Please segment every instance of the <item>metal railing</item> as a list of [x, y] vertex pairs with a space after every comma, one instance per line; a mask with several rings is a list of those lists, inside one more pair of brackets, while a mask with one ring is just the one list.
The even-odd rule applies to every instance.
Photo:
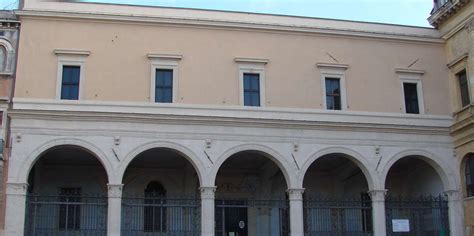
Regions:
[[[420, 236], [430, 235], [431, 236], [449, 236], [448, 202], [446, 197], [441, 195], [437, 197], [430, 196], [408, 197], [394, 197], [388, 196], [385, 201], [387, 225], [387, 235]], [[408, 220], [409, 227], [408, 232], [393, 232], [395, 231], [392, 224], [392, 220]]]
[[363, 200], [357, 199], [335, 199], [314, 197], [314, 198], [305, 199], [304, 202], [305, 235], [310, 236], [314, 235], [315, 236], [365, 236], [372, 235], [372, 211], [370, 199]]
[[31, 195], [27, 196], [25, 222], [25, 236], [105, 236], [107, 227], [107, 197], [71, 196], [35, 196]]
[[215, 199], [215, 218], [216, 226], [215, 235], [218, 236], [229, 235], [233, 232], [240, 233], [237, 235], [282, 236], [289, 236], [289, 209], [288, 200], [284, 199], [259, 200], [237, 199]]
[[122, 213], [121, 236], [136, 236], [140, 235], [161, 236], [197, 236], [201, 234], [200, 229], [201, 224], [200, 209], [200, 199], [150, 198], [128, 198], [126, 197], [122, 199]]

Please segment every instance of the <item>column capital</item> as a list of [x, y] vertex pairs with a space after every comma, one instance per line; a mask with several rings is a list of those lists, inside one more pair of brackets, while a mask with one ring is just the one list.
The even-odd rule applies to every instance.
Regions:
[[108, 197], [111, 198], [121, 198], [122, 196], [123, 184], [107, 184], [108, 193]]
[[28, 187], [28, 183], [17, 183], [7, 182], [6, 185], [6, 194], [9, 195], [26, 195], [27, 193]]
[[458, 190], [446, 190], [448, 191], [444, 191], [444, 193], [448, 198], [449, 201], [453, 201], [460, 200], [461, 198], [461, 192]]
[[289, 200], [303, 200], [303, 194], [305, 190], [304, 188], [289, 188], [291, 189], [287, 189], [287, 191], [286, 191], [288, 195]]
[[215, 199], [215, 192], [217, 188], [216, 186], [201, 186], [199, 189], [201, 193], [201, 199]]
[[388, 190], [384, 189], [382, 190], [369, 190], [368, 193], [372, 201], [385, 201], [385, 197], [387, 193]]

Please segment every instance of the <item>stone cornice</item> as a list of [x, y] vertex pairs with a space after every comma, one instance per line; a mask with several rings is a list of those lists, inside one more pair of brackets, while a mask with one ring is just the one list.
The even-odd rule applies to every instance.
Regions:
[[[335, 26], [333, 27], [321, 25], [307, 24], [286, 24], [279, 22], [272, 23], [271, 20], [259, 22], [230, 20], [209, 18], [203, 17], [199, 18], [183, 17], [179, 16], [175, 17], [167, 15], [163, 16], [156, 16], [133, 14], [99, 13], [72, 11], [62, 11], [39, 9], [17, 10], [16, 13], [21, 17], [47, 17], [71, 19], [79, 19], [105, 21], [127, 22], [136, 23], [148, 23], [182, 25], [198, 27], [222, 27], [230, 29], [245, 29], [269, 31], [278, 31], [290, 33], [303, 33], [318, 34], [348, 37], [357, 37], [403, 41], [443, 44], [444, 40], [440, 38], [438, 34], [433, 33], [427, 28], [371, 23], [361, 22], [351, 22], [355, 25], [362, 25], [358, 28], [349, 28]], [[278, 16], [264, 15], [264, 17], [299, 19], [303, 17]], [[339, 22], [338, 20], [320, 19], [315, 18], [314, 21], [327, 21], [335, 25], [334, 22]], [[348, 22], [340, 21], [346, 25], [352, 23]], [[252, 15], [257, 15], [259, 14], [246, 13]], [[232, 14], [223, 12], [222, 14]], [[391, 28], [395, 30], [385, 30]], [[403, 32], [402, 27], [407, 32]]]
[[250, 109], [242, 107], [202, 106], [177, 104], [170, 106], [151, 104], [121, 104], [89, 102], [74, 103], [58, 101], [28, 102], [15, 99], [14, 108], [7, 113], [14, 119], [30, 119], [80, 121], [96, 121], [142, 123], [179, 124], [183, 123], [201, 125], [226, 125], [250, 127], [263, 127], [308, 129], [341, 130], [377, 132], [386, 132], [428, 134], [439, 134], [448, 135], [452, 120], [451, 116], [414, 115], [368, 112], [336, 112], [323, 110], [309, 109], [260, 108]]
[[455, 14], [457, 12], [465, 5], [471, 0], [451, 0], [449, 1], [448, 1], [442, 6], [435, 10], [428, 19], [429, 23], [435, 27], [437, 27], [444, 22], [451, 16]]

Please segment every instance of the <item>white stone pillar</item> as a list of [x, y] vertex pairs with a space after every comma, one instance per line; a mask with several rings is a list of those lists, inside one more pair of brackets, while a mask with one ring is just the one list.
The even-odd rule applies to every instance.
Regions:
[[455, 190], [451, 190], [445, 192], [448, 198], [448, 203], [449, 221], [450, 235], [463, 235], [463, 230], [464, 226], [463, 217], [464, 213], [463, 208], [463, 204], [461, 199], [461, 195], [460, 191]]
[[385, 198], [387, 191], [388, 190], [369, 190], [368, 193], [371, 199], [372, 203], [372, 211], [373, 231], [374, 235], [379, 236], [385, 236], [386, 234], [386, 223], [385, 202]]
[[28, 185], [27, 183], [6, 183], [6, 202], [5, 225], [5, 236], [20, 236], [24, 235], [25, 216], [26, 204], [26, 197]]
[[290, 236], [304, 236], [304, 222], [303, 215], [304, 211], [303, 210], [303, 195], [304, 189], [288, 189], [287, 191], [289, 200], [290, 214], [289, 213], [290, 219]]
[[214, 236], [215, 228], [215, 195], [216, 187], [214, 186], [203, 186], [205, 187], [200, 187], [201, 195], [201, 235], [204, 236]]
[[107, 236], [120, 236], [121, 230], [121, 216], [122, 198], [122, 194], [123, 184], [108, 184], [108, 209], [107, 232]]

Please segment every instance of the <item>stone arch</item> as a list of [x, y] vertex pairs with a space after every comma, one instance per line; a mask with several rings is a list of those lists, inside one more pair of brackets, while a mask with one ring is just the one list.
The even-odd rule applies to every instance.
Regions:
[[46, 153], [52, 149], [57, 147], [66, 146], [71, 146], [79, 148], [89, 153], [97, 159], [101, 164], [106, 172], [109, 183], [111, 183], [113, 179], [114, 175], [113, 167], [109, 160], [105, 154], [102, 150], [91, 143], [83, 140], [71, 138], [61, 138], [52, 140], [45, 143], [28, 155], [28, 157], [21, 166], [16, 177], [19, 183], [26, 183], [28, 179], [28, 176], [35, 163]]
[[457, 190], [457, 185], [452, 172], [452, 171], [445, 166], [450, 166], [445, 163], [438, 157], [431, 153], [424, 150], [406, 150], [398, 153], [393, 156], [389, 160], [384, 166], [381, 177], [381, 182], [385, 188], [386, 180], [390, 170], [396, 162], [405, 157], [415, 156], [420, 159], [424, 161], [434, 169], [440, 178], [443, 184], [443, 187], [445, 191], [453, 190]]
[[214, 186], [217, 178], [218, 171], [225, 161], [235, 154], [246, 151], [255, 151], [274, 162], [282, 172], [286, 182], [288, 188], [293, 188], [293, 186], [296, 186], [296, 181], [293, 176], [296, 176], [296, 171], [295, 167], [290, 167], [290, 163], [285, 159], [283, 155], [276, 151], [271, 148], [262, 145], [252, 144], [244, 144], [242, 145], [234, 146], [223, 153], [217, 160], [214, 164], [213, 168], [209, 175], [209, 186]]
[[171, 150], [178, 153], [182, 156], [188, 161], [189, 161], [194, 168], [197, 174], [201, 186], [203, 182], [203, 175], [205, 172], [205, 165], [193, 151], [182, 145], [176, 143], [159, 141], [157, 142], [153, 142], [145, 143], [135, 148], [127, 154], [123, 160], [120, 164], [117, 171], [116, 178], [117, 183], [122, 183], [125, 172], [127, 168], [133, 160], [137, 157], [142, 153], [146, 151], [151, 149], [162, 148]]
[[370, 171], [368, 162], [362, 155], [355, 151], [344, 147], [328, 147], [330, 148], [325, 148], [311, 155], [305, 162], [302, 166], [300, 171], [298, 175], [298, 187], [303, 189], [303, 184], [306, 173], [312, 164], [322, 157], [331, 154], [341, 154], [349, 160], [358, 166], [363, 173], [367, 182], [369, 190], [382, 189], [376, 173]]

